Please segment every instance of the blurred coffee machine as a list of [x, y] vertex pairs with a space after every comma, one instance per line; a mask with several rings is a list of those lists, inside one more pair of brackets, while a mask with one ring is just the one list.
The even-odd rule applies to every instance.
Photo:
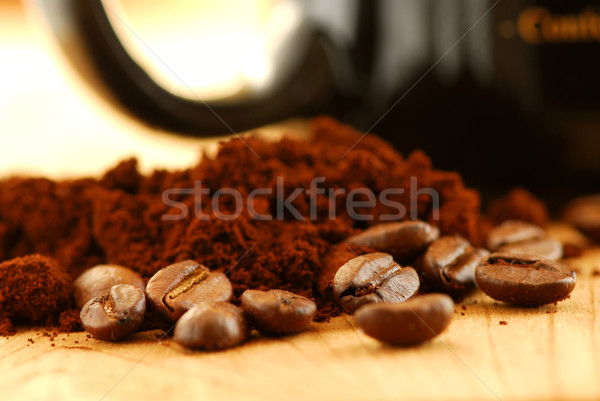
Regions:
[[418, 148], [425, 150], [439, 167], [459, 170], [470, 185], [489, 189], [491, 196], [513, 185], [525, 185], [556, 204], [575, 193], [600, 190], [600, 2], [574, 0], [570, 1], [505, 1], [457, 0], [407, 1], [380, 0], [377, 15], [377, 53], [368, 103], [374, 107], [360, 127], [364, 129], [372, 128], [405, 152]]
[[229, 133], [292, 116], [330, 113], [362, 130], [374, 131], [390, 141], [405, 154], [418, 147], [429, 154], [438, 168], [458, 170], [469, 185], [482, 189], [485, 196], [493, 196], [515, 185], [526, 186], [546, 199], [557, 203], [579, 193], [600, 191], [600, 1], [566, 0], [273, 0], [236, 1], [182, 0], [149, 3], [142, 0], [28, 0], [29, 9], [46, 21], [68, 57], [94, 89], [122, 111], [177, 134], [198, 135]]

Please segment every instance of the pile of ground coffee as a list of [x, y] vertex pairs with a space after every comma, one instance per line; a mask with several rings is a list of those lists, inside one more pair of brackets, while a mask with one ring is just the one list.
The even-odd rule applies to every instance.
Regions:
[[537, 198], [530, 192], [523, 188], [518, 187], [512, 189], [504, 196], [491, 202], [488, 206], [486, 216], [491, 220], [494, 225], [498, 225], [507, 220], [518, 220], [532, 223], [541, 227], [547, 227], [549, 220], [548, 211], [544, 202]]
[[10, 334], [13, 330], [11, 319], [21, 322], [29, 322], [45, 324], [52, 324], [54, 318], [58, 312], [67, 310], [70, 304], [72, 278], [53, 259], [39, 255], [29, 255], [0, 263], [0, 334]]
[[[0, 261], [34, 253], [51, 256], [73, 277], [92, 266], [101, 263], [122, 264], [149, 277], [159, 269], [177, 261], [192, 259], [214, 270], [227, 272], [238, 298], [245, 289], [282, 289], [315, 299], [319, 307], [318, 320], [340, 312], [334, 301], [323, 297], [317, 289], [319, 273], [323, 268], [322, 259], [333, 245], [362, 229], [379, 222], [384, 215], [398, 214], [398, 209], [378, 202], [374, 207], [365, 207], [364, 212], [373, 215], [372, 221], [355, 220], [346, 209], [346, 198], [352, 189], [367, 188], [377, 195], [389, 188], [406, 188], [405, 194], [391, 194], [388, 199], [405, 205], [406, 213], [397, 219], [419, 218], [438, 226], [443, 234], [460, 234], [476, 245], [482, 244], [479, 194], [475, 190], [465, 188], [459, 174], [434, 170], [430, 161], [422, 152], [416, 151], [405, 159], [388, 144], [375, 136], [362, 134], [325, 116], [311, 121], [311, 140], [306, 142], [291, 139], [269, 142], [255, 138], [235, 139], [222, 143], [215, 158], [206, 157], [194, 168], [174, 172], [159, 170], [147, 177], [139, 174], [135, 160], [124, 161], [99, 179], [56, 181], [40, 178], [11, 178], [0, 182]], [[290, 203], [305, 219], [300, 221], [288, 212], [272, 220], [255, 219], [256, 213], [278, 215], [279, 196], [287, 197], [299, 188], [310, 188], [312, 179], [323, 176], [318, 187], [328, 189], [345, 189], [345, 194], [337, 196], [333, 203], [326, 197], [317, 197], [316, 207], [311, 212], [311, 196], [304, 190]], [[214, 197], [214, 192], [222, 188], [233, 188], [245, 199], [255, 189], [271, 189], [271, 193], [256, 196], [253, 213], [244, 208], [236, 218], [226, 218], [238, 212], [231, 196]], [[415, 182], [418, 188], [433, 188], [439, 195], [439, 211], [433, 207], [432, 197], [421, 192], [412, 206], [410, 184]], [[0, 293], [7, 293], [15, 285], [11, 277], [1, 277]], [[56, 302], [53, 310], [44, 311], [49, 315], [56, 315], [68, 309], [68, 305]], [[211, 192], [197, 196], [189, 191], [199, 184]], [[1, 307], [8, 311], [16, 298], [7, 297]], [[181, 215], [184, 204], [188, 211], [184, 218], [170, 220], [163, 217]], [[21, 280], [19, 285], [36, 285], [34, 281]], [[165, 191], [169, 194], [167, 203], [164, 198]], [[329, 218], [333, 210], [336, 219]]]

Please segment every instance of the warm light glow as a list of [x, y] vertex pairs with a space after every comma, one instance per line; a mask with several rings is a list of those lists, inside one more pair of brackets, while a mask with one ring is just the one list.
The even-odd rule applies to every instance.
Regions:
[[128, 51], [137, 63], [142, 66], [156, 82], [177, 95], [193, 99], [212, 100], [246, 95], [263, 91], [271, 85], [277, 73], [274, 69], [282, 37], [301, 21], [301, 14], [295, 2], [279, 0], [182, 0], [167, 2], [132, 0], [104, 0], [111, 23]]

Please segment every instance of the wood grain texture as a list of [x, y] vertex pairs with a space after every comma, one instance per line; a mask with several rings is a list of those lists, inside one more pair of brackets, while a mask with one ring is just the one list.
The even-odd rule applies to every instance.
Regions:
[[[459, 306], [451, 326], [438, 338], [419, 347], [400, 349], [384, 346], [360, 333], [349, 316], [342, 316], [328, 323], [316, 324], [299, 336], [267, 339], [255, 338], [239, 348], [217, 353], [189, 352], [169, 340], [157, 341], [158, 332], [139, 333], [125, 342], [114, 344], [94, 340], [81, 333], [57, 336], [52, 342], [37, 329], [22, 330], [15, 336], [0, 339], [0, 400], [162, 400], [169, 399], [212, 400], [423, 400], [517, 400], [600, 399], [600, 353], [598, 341], [599, 321], [596, 310], [600, 309], [600, 277], [591, 273], [600, 267], [600, 252], [597, 248], [572, 263], [579, 269], [578, 282], [571, 299], [559, 304], [529, 309], [498, 305], [480, 293], [464, 301], [466, 311]], [[140, 156], [142, 168], [187, 166], [197, 158], [200, 148], [214, 151], [216, 143], [175, 137], [127, 122], [90, 95], [83, 106], [78, 103], [87, 96], [71, 93], [82, 85], [67, 74], [58, 75], [28, 32], [23, 19], [5, 11], [1, 16], [0, 37], [11, 46], [2, 44], [3, 66], [0, 73], [3, 90], [0, 97], [8, 105], [0, 115], [0, 127], [10, 135], [4, 138], [0, 161], [0, 175], [5, 176], [14, 171], [42, 173], [56, 177], [72, 172], [78, 175], [96, 173], [126, 154]], [[12, 49], [14, 37], [25, 45], [26, 52]], [[559, 229], [555, 233], [563, 239], [571, 234], [567, 230]], [[275, 126], [273, 135], [281, 135], [281, 126]], [[28, 157], [19, 152], [26, 144]], [[302, 125], [289, 131], [306, 131]], [[30, 119], [31, 110], [39, 113]]]
[[0, 400], [75, 400], [186, 399], [227, 400], [232, 399], [341, 400], [392, 399], [439, 400], [549, 400], [570, 399], [593, 400], [600, 398], [600, 353], [598, 337], [600, 323], [596, 310], [600, 308], [600, 276], [592, 274], [600, 267], [600, 249], [593, 249], [571, 263], [579, 270], [577, 285], [570, 300], [538, 308], [517, 308], [499, 304], [479, 293], [457, 305], [457, 313], [449, 328], [438, 338], [419, 347], [404, 349], [387, 347], [367, 337], [357, 330], [351, 316], [342, 316], [327, 323], [313, 324], [309, 330], [295, 337], [271, 338], [255, 338], [239, 348], [217, 353], [190, 352], [167, 339], [158, 342], [159, 332], [138, 333], [126, 342], [114, 344], [94, 340], [81, 333], [57, 336], [53, 342], [37, 330], [25, 330], [12, 337], [0, 339]]

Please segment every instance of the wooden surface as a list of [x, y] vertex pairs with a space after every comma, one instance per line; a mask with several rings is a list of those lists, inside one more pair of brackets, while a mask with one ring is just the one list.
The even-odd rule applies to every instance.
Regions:
[[[343, 316], [328, 323], [316, 324], [299, 336], [271, 339], [255, 338], [239, 348], [219, 353], [192, 352], [184, 350], [169, 340], [157, 341], [158, 332], [139, 333], [125, 342], [114, 344], [93, 340], [84, 333], [59, 335], [52, 341], [37, 330], [22, 330], [15, 336], [0, 339], [0, 400], [163, 400], [167, 399], [238, 400], [355, 400], [390, 399], [453, 400], [508, 400], [600, 399], [600, 351], [598, 342], [599, 322], [595, 313], [600, 306], [600, 277], [591, 274], [600, 267], [600, 250], [593, 250], [574, 262], [579, 271], [577, 285], [570, 300], [554, 305], [531, 309], [515, 308], [497, 304], [480, 293], [464, 301], [465, 311], [459, 306], [451, 326], [438, 338], [422, 346], [408, 349], [395, 349], [380, 344], [357, 331], [351, 317]], [[215, 142], [175, 137], [125, 120], [87, 92], [82, 84], [64, 66], [60, 73], [47, 57], [47, 49], [33, 39], [19, 9], [13, 8], [6, 13], [6, 3], [0, 2], [0, 54], [5, 62], [0, 67], [0, 127], [5, 134], [0, 152], [0, 176], [16, 171], [56, 176], [94, 174], [127, 155], [139, 155], [144, 171], [159, 166], [172, 168], [188, 166], [196, 160], [200, 149], [214, 149]]]
[[37, 330], [25, 330], [12, 337], [0, 339], [0, 400], [156, 400], [173, 399], [236, 400], [367, 400], [371, 399], [468, 400], [515, 400], [600, 399], [600, 320], [595, 315], [600, 306], [600, 277], [592, 273], [600, 267], [600, 249], [593, 249], [571, 263], [578, 269], [577, 284], [570, 300], [538, 308], [519, 308], [498, 304], [479, 292], [457, 306], [457, 313], [449, 328], [437, 339], [418, 347], [406, 349], [391, 348], [372, 340], [356, 329], [352, 317], [342, 316], [327, 323], [315, 324], [299, 336], [269, 339], [255, 338], [239, 348], [217, 353], [192, 352], [183, 349], [169, 339], [157, 340], [161, 332], [139, 333], [126, 342], [111, 344], [88, 338], [85, 333], [59, 335], [52, 341]]

